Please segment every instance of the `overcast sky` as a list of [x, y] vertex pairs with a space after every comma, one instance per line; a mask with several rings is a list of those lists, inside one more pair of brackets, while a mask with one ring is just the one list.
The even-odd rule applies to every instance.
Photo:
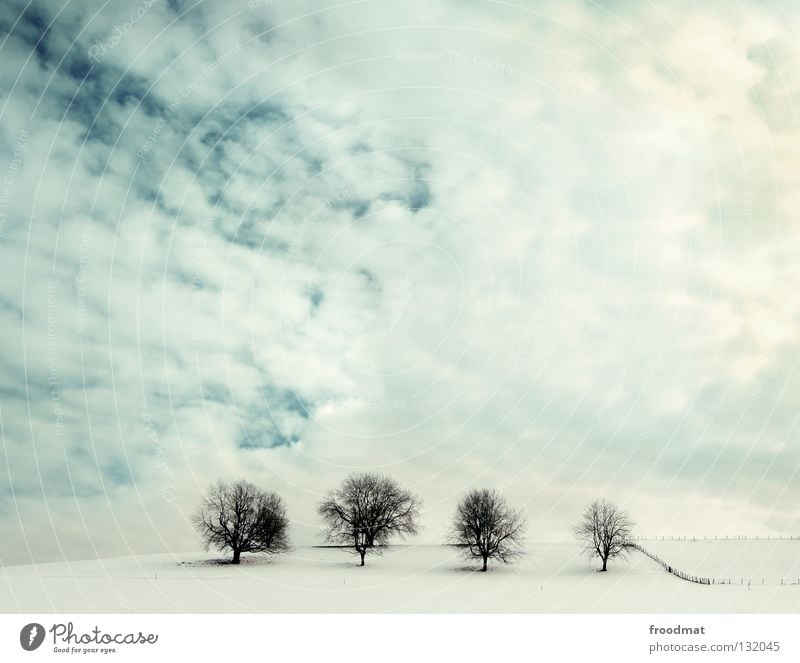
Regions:
[[198, 548], [188, 517], [211, 480], [243, 477], [280, 493], [288, 502], [295, 543], [317, 542], [316, 500], [354, 469], [379, 469], [413, 488], [424, 500], [422, 543], [437, 542], [462, 490], [495, 485], [528, 514], [530, 540], [564, 539], [585, 501], [603, 495], [628, 509], [642, 534], [799, 533], [800, 261], [799, 16], [789, 2], [455, 2], [299, 2], [295, 0], [82, 2], [4, 2], [0, 14], [0, 426], [0, 564]]

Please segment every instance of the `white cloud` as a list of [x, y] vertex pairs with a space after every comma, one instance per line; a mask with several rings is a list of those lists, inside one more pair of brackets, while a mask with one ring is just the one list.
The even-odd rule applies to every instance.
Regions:
[[[586, 6], [545, 6], [536, 11], [439, 2], [416, 8], [386, 3], [333, 6], [218, 4], [177, 11], [159, 2], [95, 62], [87, 50], [127, 20], [125, 5], [96, 10], [71, 2], [34, 49], [50, 10], [30, 8], [4, 44], [2, 145], [13, 147], [23, 129], [30, 135], [7, 207], [0, 254], [8, 278], [0, 281], [3, 438], [11, 474], [0, 482], [25, 521], [0, 553], [7, 562], [26, 558], [16, 542], [58, 536], [68, 557], [149, 545], [188, 548], [196, 544], [185, 518], [205, 484], [219, 476], [245, 476], [285, 491], [300, 538], [313, 536], [315, 498], [352, 467], [379, 467], [418, 487], [429, 507], [425, 523], [436, 532], [458, 492], [471, 483], [502, 484], [544, 536], [563, 536], [582, 501], [603, 492], [627, 504], [644, 528], [784, 531], [796, 525], [792, 443], [798, 318], [794, 224], [797, 137], [789, 105], [797, 89], [789, 27], [779, 16], [755, 4], [736, 9], [693, 5], [679, 15], [644, 6], [606, 12]], [[100, 535], [90, 524], [110, 512], [120, 525]], [[10, 27], [21, 8], [8, 7], [3, 24]], [[11, 507], [1, 517], [17, 523]]]

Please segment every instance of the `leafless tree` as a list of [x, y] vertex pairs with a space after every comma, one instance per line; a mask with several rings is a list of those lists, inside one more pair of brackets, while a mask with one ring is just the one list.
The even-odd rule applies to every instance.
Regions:
[[417, 534], [420, 499], [410, 491], [403, 489], [393, 478], [371, 473], [356, 473], [349, 476], [318, 505], [318, 512], [325, 524], [325, 537], [330, 542], [351, 546], [360, 557], [360, 565], [364, 566], [366, 553], [388, 543], [391, 537]]
[[607, 560], [620, 556], [624, 556], [631, 538], [633, 523], [626, 512], [622, 510], [612, 503], [605, 500], [595, 500], [586, 506], [580, 520], [573, 529], [585, 552], [602, 560], [602, 566], [601, 571], [607, 571]]
[[264, 492], [249, 482], [240, 480], [232, 483], [221, 481], [211, 485], [193, 517], [193, 521], [201, 535], [206, 550], [213, 547], [221, 551], [230, 550], [233, 556], [232, 563], [239, 564], [242, 552], [260, 552], [273, 553], [286, 551], [288, 547], [288, 533], [289, 523], [282, 499], [274, 493]]
[[522, 553], [521, 547], [525, 526], [525, 521], [522, 512], [509, 507], [504, 497], [497, 490], [477, 489], [469, 492], [458, 503], [449, 538], [451, 543], [462, 547], [468, 557], [482, 559], [483, 565], [481, 571], [487, 571], [488, 559], [496, 559], [507, 564]]

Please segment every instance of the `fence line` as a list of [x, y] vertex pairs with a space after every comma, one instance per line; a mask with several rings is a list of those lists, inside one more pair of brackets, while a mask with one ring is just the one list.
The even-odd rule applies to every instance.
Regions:
[[659, 564], [669, 573], [689, 582], [706, 585], [719, 584], [713, 579], [694, 575], [683, 572], [677, 569], [646, 549], [638, 543], [630, 542], [626, 546], [637, 550]]
[[741, 540], [754, 541], [760, 540], [769, 541], [784, 540], [789, 541], [796, 540], [800, 540], [800, 535], [785, 535], [768, 535], [764, 536], [756, 535], [740, 535], [694, 536], [668, 536], [664, 535], [660, 536], [639, 536], [633, 537], [634, 540], [651, 541], [743, 541]]
[[[740, 582], [735, 584], [735, 579], [727, 578], [713, 578], [689, 574], [679, 570], [642, 546], [634, 541], [630, 541], [626, 546], [640, 552], [663, 567], [667, 572], [681, 579], [698, 584], [711, 585], [734, 585], [736, 584], [749, 587], [753, 585], [766, 585], [766, 578], [759, 579], [754, 582], [752, 579], [740, 577]], [[790, 579], [780, 578], [780, 583], [777, 578], [774, 584], [783, 586], [786, 585], [800, 585], [800, 577], [793, 581]], [[636, 537], [641, 540], [642, 537]]]

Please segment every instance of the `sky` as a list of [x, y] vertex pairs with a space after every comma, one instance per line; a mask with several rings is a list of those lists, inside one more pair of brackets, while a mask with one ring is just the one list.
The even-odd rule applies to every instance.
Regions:
[[629, 511], [640, 535], [800, 534], [800, 447], [797, 440], [800, 344], [799, 126], [800, 88], [799, 8], [787, 2], [430, 2], [262, 0], [258, 1], [8, 1], [0, 13], [0, 565], [199, 549], [189, 517], [211, 481], [243, 478], [281, 494], [287, 503], [295, 544], [321, 543], [315, 504], [351, 471], [379, 471], [412, 489], [424, 500], [418, 544], [440, 543], [459, 496], [469, 488], [496, 487], [527, 514], [529, 541], [566, 539], [585, 502], [603, 496]]

